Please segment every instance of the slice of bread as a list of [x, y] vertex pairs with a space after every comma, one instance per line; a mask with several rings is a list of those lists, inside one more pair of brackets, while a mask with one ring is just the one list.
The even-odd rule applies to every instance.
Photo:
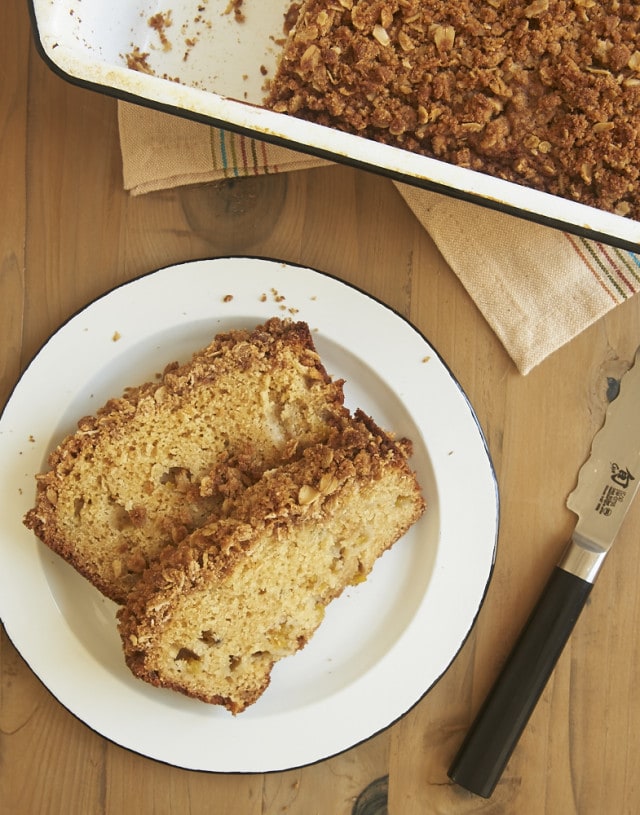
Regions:
[[323, 619], [326, 606], [349, 585], [365, 581], [375, 562], [423, 513], [425, 506], [417, 481], [405, 458], [408, 448], [396, 444], [365, 415], [358, 411], [354, 418], [345, 418], [327, 441], [307, 448], [299, 459], [271, 470], [225, 505], [227, 516], [199, 529], [173, 549], [168, 549], [144, 574], [117, 614], [126, 662], [133, 673], [153, 685], [170, 688], [212, 704], [223, 705], [235, 715], [256, 701], [268, 686], [274, 662], [303, 648]]
[[274, 318], [254, 330], [222, 333], [184, 365], [170, 365], [159, 380], [128, 389], [121, 398], [110, 400], [96, 415], [80, 419], [77, 432], [64, 440], [49, 456], [50, 471], [37, 477], [36, 506], [25, 516], [25, 524], [49, 547], [63, 557], [108, 597], [121, 604], [146, 568], [168, 544], [173, 546], [218, 513], [224, 501], [260, 477], [263, 471], [298, 457], [304, 448], [327, 438], [335, 421], [348, 413], [343, 404], [343, 381], [332, 381], [320, 360], [307, 324]]

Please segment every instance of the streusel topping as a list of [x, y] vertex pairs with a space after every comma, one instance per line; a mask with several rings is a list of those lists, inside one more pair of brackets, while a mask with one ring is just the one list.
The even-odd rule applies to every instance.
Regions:
[[492, 175], [640, 220], [640, 4], [626, 0], [460, 0], [454, 4], [431, 0], [308, 0], [301, 8], [296, 27], [288, 41], [265, 103], [271, 108]]

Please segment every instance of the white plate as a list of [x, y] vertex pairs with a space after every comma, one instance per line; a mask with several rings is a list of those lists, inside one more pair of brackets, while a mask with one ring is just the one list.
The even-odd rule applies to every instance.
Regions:
[[[498, 497], [493, 468], [476, 417], [454, 377], [424, 337], [398, 314], [362, 292], [331, 277], [309, 269], [255, 258], [226, 258], [193, 262], [166, 268], [115, 289], [77, 314], [51, 337], [21, 377], [0, 419], [0, 611], [7, 633], [33, 671], [64, 706], [99, 734], [140, 754], [184, 768], [224, 772], [263, 772], [305, 765], [343, 751], [383, 729], [408, 711], [444, 673], [463, 643], [478, 613], [493, 568], [498, 524]], [[329, 373], [346, 379], [347, 404], [369, 412], [382, 425], [414, 440], [414, 465], [428, 502], [427, 514], [376, 565], [368, 581], [349, 590], [331, 605], [322, 626], [304, 650], [276, 665], [269, 689], [256, 704], [238, 716], [169, 691], [152, 688], [131, 675], [124, 663], [114, 617], [116, 608], [22, 526], [22, 518], [34, 500], [34, 474], [46, 468], [46, 454], [85, 415], [128, 386], [153, 377], [168, 361], [185, 359], [222, 329], [254, 326], [275, 315], [308, 321]]]

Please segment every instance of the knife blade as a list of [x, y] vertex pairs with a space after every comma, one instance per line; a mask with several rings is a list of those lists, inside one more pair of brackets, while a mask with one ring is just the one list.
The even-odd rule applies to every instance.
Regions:
[[598, 574], [640, 486], [640, 347], [633, 365], [621, 378], [619, 393], [608, 407], [603, 425], [593, 439], [590, 455], [579, 471], [576, 487], [567, 499], [567, 507], [579, 517], [568, 545], [556, 566], [506, 662], [474, 721], [449, 769], [448, 775], [455, 783], [484, 798], [490, 797], [549, 679], [586, 602]]

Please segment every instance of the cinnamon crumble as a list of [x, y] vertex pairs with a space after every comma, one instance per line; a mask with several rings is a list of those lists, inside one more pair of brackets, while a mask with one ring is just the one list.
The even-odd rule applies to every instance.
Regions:
[[636, 219], [640, 219], [640, 4], [626, 0], [467, 0], [446, 4], [436, 0], [305, 0], [299, 11], [297, 22], [286, 43], [264, 104], [280, 111]]

